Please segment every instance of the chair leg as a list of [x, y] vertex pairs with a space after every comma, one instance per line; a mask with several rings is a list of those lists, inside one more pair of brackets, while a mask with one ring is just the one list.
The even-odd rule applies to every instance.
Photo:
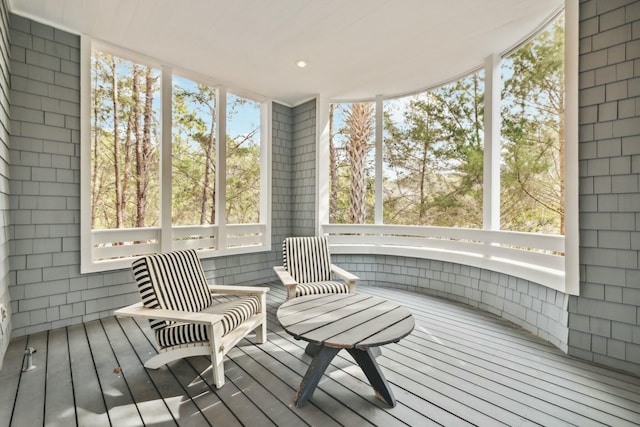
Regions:
[[348, 281], [347, 283], [348, 289], [349, 294], [355, 294], [356, 292], [356, 282], [354, 281]]
[[256, 342], [259, 344], [264, 344], [267, 340], [267, 330], [266, 307], [266, 294], [263, 293], [261, 296], [261, 310], [262, 318], [261, 323], [256, 330]]
[[287, 285], [287, 291], [288, 289], [287, 296], [287, 300], [294, 298], [296, 296], [296, 292], [297, 284], [292, 284], [294, 285]]
[[262, 322], [256, 329], [256, 343], [259, 344], [264, 344], [267, 340], [266, 319], [262, 321]]
[[220, 343], [222, 342], [222, 328], [219, 322], [211, 325], [210, 337], [211, 353], [211, 360], [213, 375], [213, 380], [217, 389], [220, 389], [225, 383], [223, 359], [224, 359], [224, 349]]

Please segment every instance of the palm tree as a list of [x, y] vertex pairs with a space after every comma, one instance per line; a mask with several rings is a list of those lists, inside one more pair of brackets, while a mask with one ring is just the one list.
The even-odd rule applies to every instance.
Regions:
[[366, 213], [366, 158], [368, 152], [371, 147], [369, 143], [373, 135], [374, 129], [374, 105], [371, 103], [353, 103], [346, 115], [346, 131], [348, 143], [347, 150], [351, 171], [350, 218], [352, 224], [361, 224], [365, 223]]

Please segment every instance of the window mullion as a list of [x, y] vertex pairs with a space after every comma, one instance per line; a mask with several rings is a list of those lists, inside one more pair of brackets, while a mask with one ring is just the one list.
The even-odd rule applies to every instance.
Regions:
[[579, 132], [578, 128], [579, 96], [579, 4], [578, 0], [566, 0], [565, 5], [565, 174], [564, 178], [565, 192], [565, 262], [566, 292], [575, 295], [579, 295], [580, 286], [579, 239], [579, 154], [578, 150]]
[[161, 131], [160, 190], [160, 196], [161, 252], [171, 251], [173, 242], [172, 229], [172, 72], [171, 68], [166, 67], [162, 67], [161, 92]]
[[81, 73], [81, 87], [85, 89], [80, 91], [80, 104], [82, 145], [80, 144], [80, 153], [81, 167], [80, 171], [81, 179], [81, 210], [80, 214], [81, 218], [81, 273], [86, 273], [92, 271], [93, 257], [93, 234], [91, 224], [91, 136], [90, 138], [91, 130], [91, 72], [92, 42], [90, 36], [82, 35], [80, 39], [81, 43], [80, 59]]
[[501, 72], [500, 68], [501, 60], [500, 56], [494, 54], [486, 58], [485, 65], [485, 105], [484, 128], [484, 173], [483, 178], [484, 182], [483, 203], [483, 228], [489, 230], [500, 230], [500, 135], [501, 123], [500, 102]]
[[375, 224], [383, 224], [383, 179], [384, 181], [383, 172], [383, 99], [382, 95], [377, 95], [375, 101], [376, 105], [375, 106], [375, 195], [374, 218]]
[[[270, 210], [271, 202], [271, 143], [270, 145], [271, 133], [268, 129], [272, 119], [272, 108], [270, 103], [261, 102], [261, 133], [260, 148], [261, 152], [260, 159], [260, 173], [261, 177], [260, 182], [260, 211], [259, 222], [268, 226], [271, 222], [271, 214]], [[271, 233], [265, 233], [265, 239], [264, 243], [266, 247], [271, 247]]]
[[227, 93], [226, 88], [222, 87], [218, 89], [216, 125], [216, 182], [215, 187], [217, 190], [215, 194], [215, 221], [218, 230], [217, 237], [217, 247], [221, 252], [227, 248], [227, 236], [226, 225], [227, 221], [226, 214], [226, 165], [227, 155], [226, 136], [227, 132], [226, 128], [227, 110]]
[[331, 180], [330, 173], [330, 150], [329, 148], [331, 136], [329, 132], [329, 115], [330, 103], [328, 97], [319, 95], [316, 99], [317, 116], [317, 126], [316, 133], [317, 137], [316, 146], [316, 189], [316, 233], [321, 236], [324, 232], [322, 226], [330, 223], [330, 184]]

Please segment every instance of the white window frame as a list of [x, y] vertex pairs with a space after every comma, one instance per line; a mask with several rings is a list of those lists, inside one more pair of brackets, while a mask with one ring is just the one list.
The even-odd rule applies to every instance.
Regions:
[[[129, 268], [133, 258], [143, 254], [190, 248], [197, 249], [201, 258], [271, 251], [271, 201], [272, 151], [271, 147], [272, 101], [244, 90], [220, 85], [212, 79], [125, 49], [102, 43], [83, 35], [81, 39], [81, 142], [80, 149], [81, 225], [81, 274]], [[161, 147], [159, 184], [160, 190], [160, 226], [127, 229], [91, 230], [91, 142], [91, 50], [95, 48], [127, 60], [161, 69]], [[216, 223], [212, 225], [176, 226], [171, 225], [171, 184], [172, 165], [171, 161], [172, 135], [172, 78], [174, 74], [217, 88], [218, 113], [216, 119], [217, 144], [216, 193]], [[225, 173], [226, 153], [225, 137], [219, 137], [226, 134], [226, 96], [228, 92], [259, 102], [261, 106], [260, 199], [260, 222], [253, 224], [227, 224], [224, 207], [226, 198], [226, 177]], [[109, 242], [123, 241], [130, 242], [136, 240], [149, 240], [153, 243], [109, 246]], [[106, 248], [97, 246], [106, 243]], [[193, 239], [183, 240], [185, 236]]]
[[[578, 156], [578, 37], [579, 9], [578, 0], [565, 0], [565, 232], [564, 236], [499, 230], [500, 218], [500, 62], [502, 55], [492, 55], [485, 59], [485, 109], [483, 229], [444, 227], [387, 225], [382, 223], [382, 121], [383, 101], [393, 97], [375, 96], [376, 110], [376, 186], [375, 225], [329, 224], [329, 103], [334, 102], [370, 102], [372, 99], [352, 100], [333, 100], [318, 96], [318, 142], [317, 147], [318, 189], [316, 230], [319, 235], [328, 235], [333, 254], [369, 254], [416, 257], [463, 264], [519, 277], [571, 295], [579, 295]], [[544, 25], [557, 16], [558, 10]]]

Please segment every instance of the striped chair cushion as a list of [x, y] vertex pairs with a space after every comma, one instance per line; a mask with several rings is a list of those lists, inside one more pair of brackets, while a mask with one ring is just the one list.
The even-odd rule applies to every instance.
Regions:
[[[144, 306], [148, 308], [161, 308], [181, 311], [196, 312], [201, 311], [212, 304], [212, 299], [202, 267], [195, 250], [185, 250], [141, 257], [132, 263], [132, 268], [134, 277]], [[151, 320], [150, 323], [152, 328], [156, 330], [174, 323], [162, 320]]]
[[327, 293], [349, 293], [349, 288], [345, 283], [333, 281], [322, 281], [322, 282], [299, 284], [296, 287], [296, 297], [308, 295], [322, 294]]
[[283, 243], [283, 265], [292, 277], [299, 283], [330, 281], [331, 277], [330, 257], [328, 241], [326, 237], [294, 237], [286, 238]]
[[[214, 298], [214, 304], [209, 308], [202, 311], [217, 314], [222, 314], [223, 337], [243, 322], [252, 316], [260, 312], [260, 296], [250, 296], [237, 298], [220, 296]], [[208, 331], [210, 326], [202, 324], [175, 323], [155, 331], [157, 342], [161, 348], [177, 345], [198, 342], [205, 342], [209, 340]]]

